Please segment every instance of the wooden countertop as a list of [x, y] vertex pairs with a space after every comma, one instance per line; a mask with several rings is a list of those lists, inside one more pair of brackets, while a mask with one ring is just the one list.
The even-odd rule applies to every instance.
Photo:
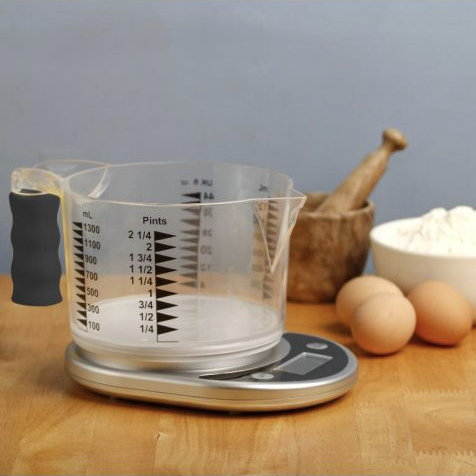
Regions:
[[63, 350], [70, 340], [66, 303], [44, 308], [25, 307], [10, 303], [11, 288], [10, 279], [4, 275], [0, 279], [0, 474], [359, 474], [476, 474], [476, 330], [458, 347], [449, 349], [430, 346], [415, 340], [400, 353], [387, 357], [370, 357], [356, 348], [348, 331], [336, 322], [333, 305], [288, 304], [287, 330], [312, 333], [332, 338], [350, 347], [358, 356], [360, 367], [359, 381], [351, 392], [335, 401], [308, 409], [270, 414], [229, 414], [111, 399], [85, 390], [68, 378], [63, 369]]

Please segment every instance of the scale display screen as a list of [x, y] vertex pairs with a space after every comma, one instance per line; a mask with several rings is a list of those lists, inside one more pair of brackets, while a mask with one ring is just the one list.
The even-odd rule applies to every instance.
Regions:
[[333, 358], [332, 357], [324, 355], [312, 353], [304, 352], [275, 368], [272, 370], [278, 371], [282, 371], [298, 375], [305, 375], [323, 365]]

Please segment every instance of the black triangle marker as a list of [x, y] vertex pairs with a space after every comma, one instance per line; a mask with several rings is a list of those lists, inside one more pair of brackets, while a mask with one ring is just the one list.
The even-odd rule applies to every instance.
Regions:
[[170, 268], [164, 267], [157, 265], [155, 265], [155, 275], [157, 276], [163, 274], [176, 271], [176, 269], [172, 269]]
[[82, 229], [83, 224], [80, 222], [73, 222], [73, 225], [81, 229]]
[[74, 230], [73, 228], [73, 233], [74, 233], [80, 237], [82, 238], [83, 236], [83, 231], [81, 230]]
[[165, 314], [156, 312], [156, 321], [158, 322], [162, 322], [177, 318], [177, 316], [172, 316]]
[[86, 328], [87, 324], [87, 320], [85, 319], [77, 319], [78, 321], [79, 322], [85, 326]]
[[83, 294], [77, 293], [76, 296], [83, 301], [85, 301], [86, 296], [84, 295], [86, 294]]
[[163, 244], [163, 243], [156, 242], [154, 245], [154, 252], [157, 252], [155, 253], [162, 251], [175, 248], [175, 246]]
[[82, 253], [84, 252], [83, 246], [74, 245], [74, 248]]
[[76, 285], [76, 289], [77, 288], [83, 293], [85, 293], [85, 286], [82, 286]]
[[189, 264], [181, 266], [182, 268], [191, 270], [196, 271], [198, 269], [198, 265], [196, 264]]
[[190, 193], [182, 194], [183, 197], [196, 198], [194, 199], [200, 200], [201, 198], [201, 192], [196, 192], [194, 193]]
[[81, 260], [85, 259], [84, 258], [83, 254], [78, 253], [74, 253], [74, 257], [75, 256]]
[[175, 235], [173, 235], [161, 232], [155, 231], [154, 232], [154, 240], [157, 241], [158, 241], [170, 238], [175, 237]]
[[199, 242], [199, 238], [198, 237], [196, 238], [187, 238], [180, 240], [183, 242], [191, 243], [196, 244], [200, 243]]
[[185, 277], [189, 278], [194, 279], [196, 280], [197, 278], [197, 274], [196, 272], [194, 273], [188, 273], [181, 275], [184, 277]]
[[190, 282], [186, 282], [182, 283], [182, 285], [194, 288], [197, 288], [198, 286], [198, 285], [197, 281], [192, 281]]
[[77, 312], [85, 318], [87, 317], [86, 311], [78, 310]]
[[87, 303], [83, 302], [78, 301], [77, 304], [78, 305], [84, 309], [85, 311], [86, 307], [86, 304]]
[[165, 298], [177, 294], [174, 292], [167, 291], [159, 288], [157, 289], [156, 290], [156, 298], [159, 299]]
[[169, 303], [157, 300], [156, 301], [156, 311], [178, 306], [176, 305], [178, 304]]
[[77, 266], [81, 268], [84, 268], [84, 262], [82, 261], [74, 261], [74, 262], [76, 265]]
[[199, 228], [194, 230], [186, 230], [182, 231], [182, 233], [190, 235], [198, 236], [200, 232]]
[[188, 224], [192, 226], [194, 226], [198, 227], [200, 224], [200, 219], [182, 219], [181, 222]]
[[201, 208], [199, 207], [188, 207], [190, 208], [185, 208], [182, 210], [193, 214], [197, 216], [200, 215], [201, 211]]
[[75, 277], [75, 278], [78, 282], [84, 286], [85, 284], [85, 278], [83, 277]]
[[198, 256], [196, 255], [192, 256], [185, 256], [180, 259], [191, 261], [198, 262]]
[[80, 269], [75, 269], [75, 271], [79, 274], [84, 277], [85, 273], [85, 271]]
[[179, 248], [182, 250], [188, 251], [196, 253], [198, 253], [198, 245], [194, 245], [196, 246], [183, 247]]
[[156, 276], [155, 279], [155, 283], [156, 287], [159, 287], [174, 283], [177, 281], [175, 281], [163, 278]]
[[157, 327], [157, 334], [159, 335], [174, 331], [178, 330], [177, 329], [168, 327], [167, 326], [163, 326], [158, 324]]
[[173, 257], [162, 255], [157, 253], [155, 256], [155, 261], [156, 263], [160, 263], [176, 259], [177, 258]]
[[78, 237], [73, 237], [74, 240], [81, 245], [83, 244], [83, 239]]

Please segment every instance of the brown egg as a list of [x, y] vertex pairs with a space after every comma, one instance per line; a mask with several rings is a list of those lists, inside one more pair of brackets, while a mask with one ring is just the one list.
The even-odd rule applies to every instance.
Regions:
[[473, 323], [471, 307], [464, 296], [459, 290], [444, 282], [435, 280], [424, 282], [413, 287], [408, 296], [415, 309], [417, 317], [416, 334], [426, 341], [437, 344], [444, 345], [454, 345], [460, 342], [470, 331]]
[[370, 353], [383, 355], [393, 353], [403, 348], [413, 335], [416, 321], [415, 311], [409, 300], [402, 295], [394, 293], [383, 293], [371, 297], [359, 305], [352, 316], [351, 327], [353, 337], [359, 346]]
[[340, 290], [336, 298], [336, 312], [340, 320], [345, 324], [350, 326], [352, 316], [356, 308], [363, 302], [372, 296], [381, 293], [392, 293], [403, 296], [399, 288], [391, 282], [381, 277], [367, 275], [354, 278], [347, 282]]

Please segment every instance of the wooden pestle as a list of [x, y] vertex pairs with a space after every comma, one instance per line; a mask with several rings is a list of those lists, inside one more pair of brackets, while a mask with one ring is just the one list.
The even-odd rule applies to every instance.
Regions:
[[319, 212], [332, 213], [340, 213], [361, 208], [383, 174], [385, 172], [390, 155], [394, 152], [404, 149], [407, 144], [405, 136], [398, 130], [394, 128], [386, 128], [383, 133], [383, 138], [381, 146], [366, 157], [362, 161], [344, 181], [338, 186], [336, 190], [327, 196], [327, 197], [317, 209]]

